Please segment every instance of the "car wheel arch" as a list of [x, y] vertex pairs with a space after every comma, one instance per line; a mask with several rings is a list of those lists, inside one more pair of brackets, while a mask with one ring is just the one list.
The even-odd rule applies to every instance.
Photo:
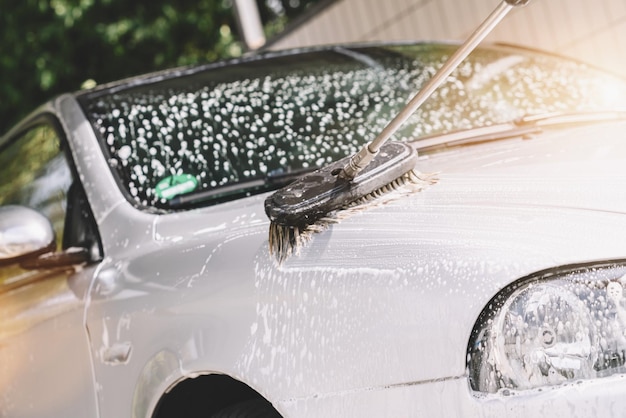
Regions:
[[210, 417], [224, 410], [229, 410], [239, 404], [248, 404], [255, 401], [259, 405], [264, 405], [266, 411], [272, 409], [276, 417], [282, 416], [274, 408], [269, 401], [249, 385], [228, 375], [214, 373], [206, 374], [202, 373], [193, 377], [183, 377], [169, 386], [156, 403], [150, 418], [165, 418], [182, 417], [189, 418]]

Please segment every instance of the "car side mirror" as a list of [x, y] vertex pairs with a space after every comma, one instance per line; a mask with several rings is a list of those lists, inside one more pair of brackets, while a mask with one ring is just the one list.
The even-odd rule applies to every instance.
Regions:
[[13, 205], [0, 206], [0, 266], [8, 265], [18, 263], [36, 258], [42, 254], [56, 250], [56, 245], [55, 234], [51, 223], [44, 215], [32, 209], [26, 207]]

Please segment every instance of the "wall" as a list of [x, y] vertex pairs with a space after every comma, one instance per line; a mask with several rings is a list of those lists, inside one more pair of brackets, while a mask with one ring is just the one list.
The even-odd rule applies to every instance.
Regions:
[[[338, 0], [297, 28], [274, 42], [269, 49], [278, 49], [319, 44], [387, 40], [464, 40], [486, 17], [499, 3], [494, 0]], [[507, 16], [487, 39], [487, 41], [515, 43], [551, 51], [586, 61], [626, 76], [626, 0], [532, 0], [527, 6], [515, 9]]]

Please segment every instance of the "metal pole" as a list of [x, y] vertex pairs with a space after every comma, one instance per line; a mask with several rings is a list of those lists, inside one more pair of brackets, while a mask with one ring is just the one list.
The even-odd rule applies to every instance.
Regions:
[[513, 7], [526, 4], [529, 0], [503, 0], [496, 8], [445, 63], [425, 85], [378, 135], [374, 140], [364, 146], [349, 162], [339, 175], [343, 179], [352, 179], [372, 160], [380, 148], [430, 96], [446, 79], [451, 73], [496, 26], [508, 13]]
[[236, 20], [246, 47], [250, 50], [255, 50], [263, 46], [266, 41], [256, 0], [233, 0], [233, 4]]

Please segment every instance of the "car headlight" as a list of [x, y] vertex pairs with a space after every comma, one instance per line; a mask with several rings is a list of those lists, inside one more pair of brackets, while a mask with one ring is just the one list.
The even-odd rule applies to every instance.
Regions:
[[468, 347], [468, 369], [471, 388], [475, 391], [491, 393], [539, 388], [585, 379], [597, 378], [625, 372], [626, 336], [626, 297], [623, 290], [626, 285], [626, 262], [608, 262], [554, 269], [542, 272], [520, 280], [502, 290], [483, 310], [473, 330]]

